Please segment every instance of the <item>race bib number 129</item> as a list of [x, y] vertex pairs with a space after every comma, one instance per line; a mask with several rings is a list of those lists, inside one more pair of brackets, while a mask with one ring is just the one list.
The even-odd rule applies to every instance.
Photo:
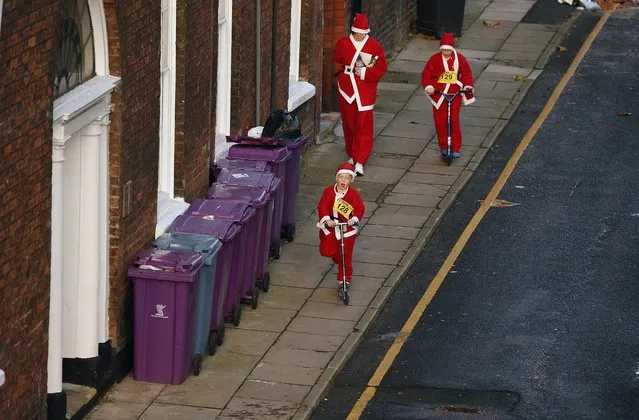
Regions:
[[438, 83], [450, 84], [454, 84], [457, 83], [457, 73], [454, 71], [444, 71], [440, 76], [438, 80]]

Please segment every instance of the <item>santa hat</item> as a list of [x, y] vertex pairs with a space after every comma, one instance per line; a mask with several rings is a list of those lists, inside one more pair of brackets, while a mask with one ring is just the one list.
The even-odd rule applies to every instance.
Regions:
[[348, 174], [353, 178], [351, 179], [355, 179], [356, 175], [354, 166], [347, 162], [345, 163], [344, 163], [339, 166], [335, 176], [337, 182], [337, 177], [341, 174]]
[[370, 32], [367, 16], [364, 14], [356, 13], [351, 27], [351, 32], [366, 34]]
[[444, 33], [441, 38], [440, 43], [440, 50], [445, 49], [455, 50], [455, 39], [453, 33]]

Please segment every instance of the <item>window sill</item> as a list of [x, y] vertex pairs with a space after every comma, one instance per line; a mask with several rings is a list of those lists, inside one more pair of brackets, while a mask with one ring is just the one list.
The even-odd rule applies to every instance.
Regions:
[[157, 238], [166, 232], [166, 231], [177, 217], [185, 212], [185, 211], [189, 206], [189, 204], [178, 198], [170, 198], [168, 193], [160, 191], [158, 192], [157, 215], [157, 221], [155, 234], [155, 238]]
[[292, 111], [299, 107], [307, 101], [315, 96], [316, 92], [315, 86], [307, 82], [301, 81], [295, 81], [291, 80], [289, 83], [289, 95], [287, 107], [288, 111]]

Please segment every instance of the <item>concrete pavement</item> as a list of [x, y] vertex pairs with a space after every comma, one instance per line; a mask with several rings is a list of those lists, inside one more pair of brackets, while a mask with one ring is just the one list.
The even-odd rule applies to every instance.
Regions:
[[459, 49], [470, 61], [476, 81], [477, 102], [463, 108], [461, 117], [464, 135], [463, 156], [448, 167], [440, 159], [429, 102], [419, 85], [422, 69], [427, 58], [438, 49], [439, 42], [415, 35], [389, 65], [389, 73], [379, 88], [379, 96], [375, 111], [375, 147], [364, 177], [358, 178], [354, 184], [366, 202], [367, 212], [354, 254], [354, 275], [350, 306], [343, 306], [336, 294], [336, 269], [329, 260], [319, 255], [315, 208], [323, 189], [332, 183], [337, 165], [345, 160], [341, 127], [335, 115], [325, 115], [325, 127], [316, 144], [305, 156], [298, 206], [298, 232], [294, 242], [285, 245], [281, 259], [270, 264], [272, 286], [269, 292], [260, 296], [260, 305], [256, 310], [244, 309], [241, 326], [227, 329], [226, 340], [215, 356], [205, 359], [201, 374], [178, 386], [135, 382], [130, 375], [113, 388], [88, 417], [92, 419], [152, 419], [307, 418], [357, 345], [395, 287], [421, 250], [441, 218], [475, 170], [557, 45], [570, 23], [554, 26], [520, 22], [536, 0], [466, 0], [465, 32], [458, 42]]

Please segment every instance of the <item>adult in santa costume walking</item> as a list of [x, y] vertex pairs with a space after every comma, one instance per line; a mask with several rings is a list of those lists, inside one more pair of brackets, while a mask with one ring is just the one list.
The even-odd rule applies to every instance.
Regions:
[[[317, 207], [318, 214], [320, 219], [317, 225], [320, 229], [319, 235], [321, 255], [332, 259], [334, 263], [338, 265], [338, 283], [342, 285], [343, 274], [345, 273], [347, 284], [350, 284], [353, 272], [352, 261], [352, 255], [359, 223], [365, 212], [365, 206], [358, 192], [350, 186], [356, 175], [354, 166], [348, 162], [340, 165], [336, 173], [336, 183], [326, 188], [323, 193]], [[340, 231], [335, 222], [349, 223], [344, 232], [344, 255], [345, 267], [342, 268], [340, 236]]]
[[462, 137], [459, 116], [462, 103], [466, 105], [474, 102], [474, 83], [471, 69], [465, 57], [455, 49], [455, 40], [452, 33], [445, 33], [442, 37], [440, 43], [440, 51], [429, 58], [422, 72], [422, 86], [428, 95], [433, 106], [433, 113], [438, 142], [443, 156], [447, 153], [448, 122], [447, 105], [444, 97], [440, 94], [435, 92], [436, 90], [451, 94], [463, 90], [468, 90], [472, 93], [463, 93], [457, 96], [451, 104], [451, 153], [454, 158], [460, 157], [460, 151], [462, 144]]
[[377, 86], [380, 80], [387, 70], [387, 64], [383, 48], [380, 43], [368, 35], [370, 31], [367, 16], [363, 14], [356, 14], [351, 27], [352, 34], [338, 40], [334, 50], [334, 60], [340, 67], [337, 76], [338, 98], [345, 141], [345, 150], [349, 158], [349, 163], [354, 164], [356, 173], [360, 175], [364, 175], [364, 167], [373, 148], [373, 110], [377, 94]]

